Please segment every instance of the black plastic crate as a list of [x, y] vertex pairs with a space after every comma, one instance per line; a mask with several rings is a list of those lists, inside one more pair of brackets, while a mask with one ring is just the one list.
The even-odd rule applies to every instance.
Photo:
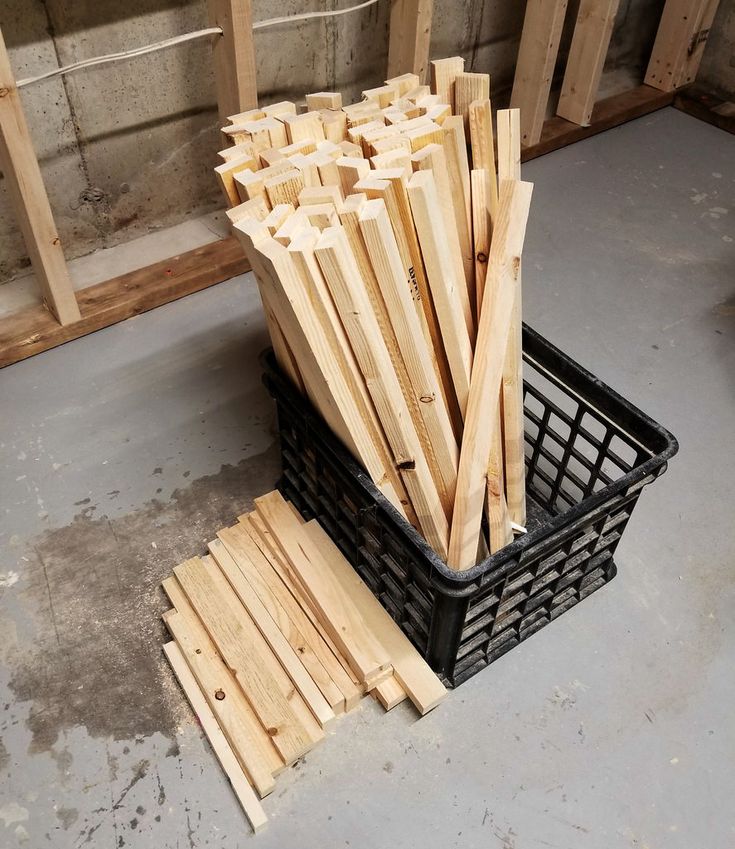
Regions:
[[528, 533], [466, 572], [451, 571], [414, 528], [401, 517], [276, 364], [272, 351], [263, 356], [264, 382], [277, 404], [283, 471], [278, 487], [306, 519], [317, 518], [360, 575], [436, 672], [452, 687], [462, 682], [615, 577], [613, 555], [643, 487], [662, 474], [678, 447], [676, 438], [524, 324], [524, 396]]

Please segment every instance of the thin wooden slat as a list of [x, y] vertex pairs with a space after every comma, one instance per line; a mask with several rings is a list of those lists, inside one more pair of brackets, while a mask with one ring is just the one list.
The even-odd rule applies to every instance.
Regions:
[[[378, 454], [390, 486], [397, 496], [401, 504], [409, 499], [404, 486], [394, 467], [383, 430], [346, 334], [313, 251], [319, 234], [312, 229], [301, 233], [292, 240], [289, 251], [308, 297], [312, 305], [324, 337], [341, 372], [346, 386], [351, 395], [352, 400]], [[379, 304], [372, 302], [377, 309]]]
[[464, 72], [457, 75], [454, 82], [454, 114], [463, 118], [465, 134], [469, 135], [469, 109], [472, 102], [480, 100], [484, 101], [490, 99], [490, 78], [488, 74]]
[[581, 0], [568, 57], [562, 88], [557, 108], [557, 114], [568, 121], [584, 126], [590, 125], [602, 73], [620, 0]]
[[303, 663], [301, 653], [296, 651], [268, 610], [230, 553], [220, 541], [213, 541], [209, 546], [213, 567], [220, 570], [227, 580], [296, 687], [319, 724], [324, 730], [333, 727], [336, 720], [335, 713], [327, 702]]
[[650, 59], [645, 78], [645, 83], [663, 91], [672, 91], [695, 80], [713, 21], [719, 5], [719, 0], [666, 0]]
[[416, 171], [411, 178], [408, 190], [411, 208], [426, 266], [427, 274], [435, 305], [460, 411], [465, 418], [473, 357], [473, 341], [469, 335], [466, 315], [470, 311], [468, 295], [464, 279], [459, 279], [452, 264], [443, 235], [442, 218], [434, 179], [431, 171]]
[[[349, 663], [323, 626], [312, 605], [298, 575], [291, 567], [276, 537], [272, 535], [259, 515], [254, 511], [246, 516], [239, 516], [238, 521], [242, 523], [254, 541], [297, 601], [324, 641], [328, 646], [359, 694], [358, 699], [364, 695], [365, 687], [359, 680]], [[348, 691], [344, 690], [346, 699], [346, 709], [350, 710], [352, 706], [347, 695]]]
[[361, 613], [339, 583], [324, 567], [324, 558], [318, 547], [314, 545], [279, 493], [275, 491], [255, 500], [256, 510], [270, 531], [278, 540], [283, 551], [291, 566], [299, 576], [307, 594], [324, 626], [348, 659], [361, 680], [370, 688], [391, 675], [392, 669], [389, 657], [385, 649], [366, 626]]
[[[522, 271], [519, 266], [515, 294], [515, 299], [502, 379], [503, 405], [503, 438], [505, 461], [505, 481], [509, 519], [522, 527], [526, 524], [525, 460], [522, 347]], [[519, 109], [499, 110], [497, 115], [498, 133], [498, 175], [501, 180], [521, 180], [521, 133]]]
[[[456, 225], [462, 251], [463, 262], [467, 263], [467, 257], [473, 257], [472, 231], [470, 172], [467, 151], [467, 141], [462, 116], [450, 116], [443, 124], [444, 137], [443, 144], [451, 188], [451, 194]], [[467, 265], [465, 265], [465, 277], [470, 273]], [[468, 286], [468, 291], [474, 287]]]
[[257, 107], [256, 65], [253, 38], [251, 0], [207, 0], [209, 25], [221, 27], [223, 31], [222, 37], [216, 40], [213, 47], [215, 68], [215, 79], [220, 120], [224, 122], [227, 116]]
[[494, 218], [497, 210], [498, 196], [498, 182], [497, 178], [491, 102], [487, 99], [472, 102], [469, 107], [469, 122], [473, 169], [486, 170], [489, 183], [489, 206], [491, 222]]
[[255, 625], [242, 607], [222, 575], [206, 568], [199, 558], [194, 558], [176, 566], [174, 573], [225, 662], [232, 671], [246, 696], [285, 762], [289, 765], [310, 750], [317, 741], [323, 738], [323, 733]]
[[0, 165], [9, 193], [11, 202], [38, 282], [46, 305], [61, 325], [68, 325], [80, 320], [80, 311], [69, 276], [59, 236], [56, 228], [13, 73], [6, 47], [0, 29]]
[[465, 570], [474, 566], [477, 555], [486, 485], [487, 464], [494, 431], [497, 427], [501, 380], [514, 303], [515, 279], [519, 266], [533, 185], [517, 181], [502, 181], [498, 217], [490, 253], [488, 274], [481, 314], [460, 461], [457, 490], [451, 533], [448, 564], [452, 569]]
[[387, 712], [389, 711], [407, 699], [407, 695], [405, 691], [398, 681], [394, 674], [373, 689], [372, 694]]
[[455, 113], [454, 102], [455, 80], [458, 74], [464, 73], [465, 61], [463, 57], [457, 56], [431, 61], [431, 89], [437, 95], [442, 103], [449, 104]]
[[387, 74], [389, 78], [408, 73], [415, 73], [421, 81], [426, 80], [428, 67], [433, 9], [433, 0], [393, 0], [391, 8], [389, 30], [388, 65]]
[[163, 581], [162, 587], [176, 610], [163, 615], [166, 626], [176, 641], [208, 703], [245, 772], [262, 798], [275, 788], [274, 776], [284, 769], [285, 765], [233, 675], [224, 662], [176, 578], [172, 576]]
[[230, 746], [202, 694], [177, 645], [173, 642], [164, 644], [163, 649], [175, 675], [191, 706], [252, 828], [255, 833], [261, 831], [267, 823], [267, 818], [260, 802], [247, 779]]
[[312, 520], [303, 525], [315, 547], [322, 554], [322, 568], [326, 569], [360, 611], [367, 625], [387, 651], [392, 664], [395, 676], [421, 714], [425, 714], [439, 704], [447, 696], [447, 690], [386, 610], [382, 606], [316, 520]]
[[316, 248], [316, 254], [364, 377], [393, 455], [394, 463], [404, 483], [425, 538], [441, 557], [446, 551], [448, 526], [439, 495], [431, 474], [397, 378], [362, 281], [343, 228], [329, 228], [322, 233]]
[[551, 85], [567, 8], [568, 0], [527, 0], [526, 9], [511, 97], [511, 107], [520, 109], [521, 121], [521, 140], [524, 147], [532, 146], [539, 142], [545, 118]]
[[353, 708], [359, 702], [361, 695], [305, 611], [250, 535], [248, 517], [243, 517], [236, 527], [221, 530], [217, 536], [236, 560], [240, 569], [254, 588], [295, 649], [299, 652], [307, 668], [332, 708], [338, 714]]
[[453, 506], [459, 452], [452, 425], [410, 291], [406, 285], [399, 251], [384, 202], [380, 198], [366, 203], [360, 214], [360, 227], [397, 341], [421, 420], [430, 444], [433, 462], [432, 471], [448, 520]]
[[359, 461], [364, 465], [376, 485], [397, 508], [402, 511], [401, 500], [393, 488], [379, 452], [372, 440], [364, 420], [355, 408], [351, 395], [322, 331], [287, 250], [272, 239], [262, 224], [248, 220], [236, 225], [235, 232], [240, 236], [255, 267], [261, 293], [273, 308], [299, 366], [301, 374], [310, 396], [330, 427]]

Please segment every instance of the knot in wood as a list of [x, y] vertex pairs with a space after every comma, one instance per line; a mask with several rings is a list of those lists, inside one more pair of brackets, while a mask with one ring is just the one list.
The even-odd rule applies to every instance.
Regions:
[[214, 696], [216, 700], [220, 701], [225, 699], [225, 692], [221, 689], [219, 689], [215, 691]]

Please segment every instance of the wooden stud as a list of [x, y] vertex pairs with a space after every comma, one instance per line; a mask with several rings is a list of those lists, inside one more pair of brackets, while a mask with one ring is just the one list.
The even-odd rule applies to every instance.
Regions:
[[[525, 457], [523, 386], [522, 334], [522, 298], [521, 269], [519, 266], [514, 305], [503, 374], [502, 390], [503, 394], [503, 439], [504, 443], [506, 498], [510, 520], [523, 527], [526, 523]], [[517, 109], [497, 111], [498, 139], [498, 175], [501, 180], [520, 180], [521, 174], [520, 158], [521, 154], [521, 117]]]
[[407, 73], [415, 73], [422, 83], [427, 78], [433, 9], [433, 0], [392, 0], [390, 19], [388, 58], [388, 77], [390, 78]]
[[377, 685], [371, 693], [386, 711], [390, 711], [399, 704], [406, 700], [407, 696], [405, 691], [398, 682], [395, 674], [384, 681]]
[[0, 29], [0, 164], [9, 192], [10, 198], [45, 304], [62, 326], [80, 320], [81, 316], [68, 271], [41, 174], [5, 44]]
[[444, 238], [442, 220], [435, 180], [431, 171], [416, 171], [409, 181], [408, 192], [412, 211], [439, 322], [442, 336], [460, 411], [465, 418], [473, 358], [473, 342], [469, 329], [472, 325], [472, 315], [465, 280], [457, 274]]
[[[466, 280], [472, 281], [474, 273], [474, 252], [472, 244], [472, 228], [470, 175], [467, 151], [467, 145], [462, 116], [450, 116], [444, 123], [443, 145], [451, 189], [451, 197], [457, 232], [459, 237]], [[472, 291], [474, 284], [468, 283], [468, 291]]]
[[237, 125], [259, 120], [260, 119], [266, 117], [266, 113], [263, 109], [255, 108], [227, 116], [227, 120], [232, 124]]
[[[227, 667], [176, 578], [171, 576], [163, 581], [163, 589], [176, 610], [164, 615], [165, 624], [175, 640], [236, 756], [261, 798], [275, 789], [274, 776], [284, 769], [285, 765], [231, 671]], [[215, 696], [220, 691], [226, 695], [223, 700]]]
[[212, 568], [220, 570], [251, 617], [316, 719], [322, 729], [328, 729], [334, 726], [336, 719], [335, 714], [304, 665], [301, 654], [296, 651], [268, 610], [253, 587], [238, 566], [232, 555], [220, 540], [210, 543], [209, 548], [212, 559]]
[[328, 140], [338, 143], [347, 138], [347, 117], [345, 113], [341, 111], [322, 111], [321, 113], [325, 137]]
[[454, 108], [454, 115], [463, 117], [465, 134], [469, 135], [469, 109], [472, 102], [479, 100], [484, 101], [490, 99], [490, 78], [488, 74], [463, 72], [455, 77]]
[[306, 187], [300, 192], [298, 200], [301, 206], [305, 206], [317, 204], [332, 204], [337, 212], [341, 212], [344, 202], [344, 197], [340, 185], [327, 185], [316, 187]]
[[219, 26], [223, 31], [222, 37], [215, 41], [213, 49], [215, 68], [215, 77], [219, 115], [223, 121], [228, 115], [257, 107], [256, 65], [253, 38], [251, 0], [207, 0], [209, 26]]
[[260, 195], [252, 199], [239, 204], [225, 211], [231, 225], [248, 218], [253, 218], [259, 221], [264, 221], [270, 212], [266, 199]]
[[264, 116], [271, 117], [277, 117], [286, 114], [297, 114], [296, 104], [290, 101], [281, 101], [279, 102], [262, 107]]
[[227, 162], [248, 155], [256, 159], [259, 155], [252, 143], [247, 141], [239, 144], [228, 147], [218, 152], [218, 156], [225, 162]]
[[666, 0], [647, 70], [645, 78], [646, 84], [662, 91], [672, 91], [695, 80], [714, 18], [719, 4], [719, 0]]
[[316, 247], [316, 254], [372, 398], [393, 454], [394, 462], [405, 485], [425, 538], [441, 557], [446, 550], [447, 521], [433, 480], [408, 409], [364, 286], [359, 278], [359, 271], [345, 234], [341, 228], [329, 228], [323, 232]]
[[498, 409], [502, 376], [515, 296], [515, 280], [519, 267], [532, 190], [532, 184], [518, 181], [502, 181], [500, 189], [500, 202], [488, 266], [488, 276], [480, 319], [462, 446], [448, 561], [450, 568], [465, 570], [473, 566], [477, 557], [486, 487], [487, 465], [494, 432], [499, 424]]
[[458, 75], [464, 72], [465, 60], [458, 56], [431, 61], [431, 88], [443, 103], [449, 104], [456, 114], [454, 104], [455, 80]]
[[490, 192], [490, 179], [486, 169], [472, 169], [471, 174], [471, 189], [473, 233], [475, 264], [476, 302], [475, 306], [476, 316], [480, 314], [484, 293], [491, 239]]
[[539, 143], [546, 114], [547, 106], [566, 13], [568, 0], [528, 0], [525, 15], [511, 97], [511, 107], [520, 109], [521, 123], [521, 140], [524, 148]]
[[432, 121], [427, 120], [427, 123], [422, 126], [414, 127], [403, 131], [403, 136], [410, 140], [412, 153], [418, 151], [429, 144], [442, 143], [443, 139], [443, 130], [441, 126]]
[[295, 210], [294, 206], [289, 203], [275, 205], [263, 221], [272, 236], [283, 224], [284, 222], [294, 214]]
[[427, 436], [433, 461], [430, 465], [448, 519], [451, 519], [459, 453], [452, 426], [429, 350], [425, 339], [414, 303], [416, 292], [407, 286], [399, 251], [383, 199], [366, 202], [360, 214], [360, 227], [375, 274], [378, 281], [404, 364], [422, 424]]
[[365, 623], [359, 609], [337, 580], [324, 569], [324, 558], [318, 547], [313, 543], [280, 494], [275, 491], [255, 500], [256, 510], [271, 533], [276, 537], [291, 567], [298, 575], [311, 603], [325, 628], [347, 658], [360, 679], [370, 690], [376, 684], [390, 676], [392, 669], [387, 652]]
[[324, 131], [321, 116], [318, 112], [308, 112], [300, 115], [286, 114], [277, 116], [286, 126], [289, 142], [294, 143], [305, 140], [317, 141], [325, 139]]
[[447, 690], [402, 631], [359, 576], [316, 520], [312, 520], [303, 525], [314, 546], [322, 553], [322, 564], [360, 611], [368, 627], [378, 638], [387, 651], [392, 663], [395, 676], [421, 714], [425, 714], [439, 704], [447, 696]]
[[377, 103], [378, 107], [382, 109], [390, 105], [392, 101], [400, 96], [400, 90], [399, 86], [390, 84], [385, 84], [379, 87], [365, 90], [362, 93], [363, 98], [371, 102]]
[[557, 108], [557, 115], [573, 123], [586, 126], [591, 123], [592, 114], [620, 0], [581, 0], [568, 57], [562, 88]]
[[163, 645], [163, 649], [175, 675], [195, 714], [254, 832], [258, 833], [266, 826], [267, 818], [259, 800], [254, 792], [213, 714], [203, 696], [176, 643], [170, 642]]

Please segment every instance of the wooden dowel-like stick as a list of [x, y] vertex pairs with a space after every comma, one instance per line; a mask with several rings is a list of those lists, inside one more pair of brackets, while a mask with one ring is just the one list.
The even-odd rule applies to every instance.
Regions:
[[519, 181], [503, 181], [501, 185], [499, 209], [489, 262], [488, 276], [481, 315], [461, 452], [457, 488], [450, 540], [448, 563], [451, 568], [465, 570], [473, 567], [477, 554], [486, 489], [488, 459], [494, 431], [499, 424], [498, 411], [502, 376], [515, 296], [516, 282], [533, 186]]

